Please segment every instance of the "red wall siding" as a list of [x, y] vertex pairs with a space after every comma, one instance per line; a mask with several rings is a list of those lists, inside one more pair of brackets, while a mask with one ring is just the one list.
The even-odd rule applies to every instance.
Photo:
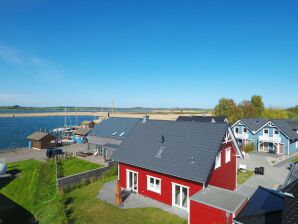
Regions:
[[[120, 180], [121, 186], [122, 188], [126, 188], [126, 169], [132, 170], [133, 171], [138, 172], [138, 193], [142, 195], [146, 196], [164, 203], [170, 205], [172, 205], [172, 182], [183, 185], [189, 187], [189, 196], [191, 196], [196, 193], [200, 190], [202, 189], [202, 185], [199, 183], [177, 178], [171, 176], [158, 173], [149, 170], [143, 169], [133, 166], [121, 163], [119, 164], [120, 172]], [[148, 175], [162, 179], [161, 180], [161, 194], [157, 193], [147, 190], [147, 176], [145, 175]]]
[[[237, 168], [236, 157], [236, 151], [232, 143], [229, 143], [222, 146], [221, 155], [221, 167], [218, 168], [213, 171], [209, 180], [209, 184], [215, 186], [223, 188], [230, 190], [235, 190], [237, 186], [237, 179], [236, 177], [237, 173], [236, 166]], [[228, 148], [231, 147], [231, 161], [227, 163], [225, 163], [225, 152], [227, 148]]]
[[[190, 218], [189, 223], [192, 224], [226, 224], [226, 212], [222, 210], [220, 210], [216, 208], [210, 207], [204, 204], [199, 203], [191, 200], [190, 203]], [[229, 218], [229, 223], [227, 224], [232, 224], [233, 219], [233, 215], [231, 214]]]

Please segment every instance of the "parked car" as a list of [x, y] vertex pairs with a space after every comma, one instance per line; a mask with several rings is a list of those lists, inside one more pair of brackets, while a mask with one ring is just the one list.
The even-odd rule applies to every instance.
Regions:
[[63, 153], [62, 149], [47, 149], [46, 154], [47, 157], [50, 158], [51, 158], [57, 155], [63, 154]]

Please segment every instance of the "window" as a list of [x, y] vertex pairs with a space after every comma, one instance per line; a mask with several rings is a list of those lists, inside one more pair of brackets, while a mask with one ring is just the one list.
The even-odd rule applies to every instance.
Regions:
[[160, 195], [161, 191], [161, 179], [150, 176], [147, 176], [147, 190], [154, 191], [152, 192], [159, 193]]
[[279, 131], [277, 130], [275, 130], [274, 133], [275, 135], [279, 135]]
[[121, 138], [125, 133], [126, 132], [123, 132], [120, 134], [119, 135]]
[[263, 132], [263, 134], [268, 135], [269, 131], [268, 129], [264, 129]]
[[296, 141], [296, 147], [298, 150], [298, 141]]
[[219, 168], [221, 165], [221, 153], [220, 151], [216, 157], [215, 165], [215, 169]]
[[227, 148], [226, 150], [225, 157], [225, 162], [227, 163], [231, 161], [231, 148]]
[[114, 136], [119, 132], [117, 131], [113, 133], [112, 136]]
[[247, 133], [247, 128], [244, 127], [243, 130], [244, 133]]
[[239, 128], [237, 127], [235, 127], [235, 133], [239, 134], [237, 133], [239, 133]]

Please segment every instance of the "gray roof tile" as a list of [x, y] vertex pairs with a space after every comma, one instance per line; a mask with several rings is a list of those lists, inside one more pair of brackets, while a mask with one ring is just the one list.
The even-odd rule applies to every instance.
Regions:
[[[228, 124], [224, 123], [201, 123], [183, 122], [167, 121], [149, 120], [144, 123], [140, 122], [136, 126], [122, 143], [117, 151], [113, 154], [112, 159], [140, 167], [186, 179], [203, 183], [207, 182], [212, 167], [213, 167], [215, 158], [219, 150], [226, 132], [228, 128]], [[161, 146], [165, 147], [160, 158], [155, 157]], [[161, 143], [162, 137], [164, 135], [164, 143]], [[194, 156], [194, 163], [191, 162]]]
[[182, 121], [199, 122], [213, 122], [211, 121], [218, 122], [226, 122], [227, 124], [227, 119], [225, 117], [215, 116], [180, 116], [175, 120], [178, 121]]
[[244, 118], [246, 119], [241, 119], [242, 122], [252, 131], [256, 131], [268, 122], [269, 120], [261, 118]]
[[298, 134], [293, 130], [291, 126], [293, 126], [294, 122], [295, 121], [291, 121], [286, 119], [280, 119], [276, 120], [272, 120], [273, 124], [274, 124], [283, 132], [292, 140], [294, 141], [298, 140]]
[[142, 120], [143, 119], [133, 118], [126, 118], [114, 117], [110, 117], [97, 124], [91, 132], [89, 132], [88, 136], [94, 136], [108, 138], [120, 139], [124, 139], [130, 131], [134, 128], [136, 124]]

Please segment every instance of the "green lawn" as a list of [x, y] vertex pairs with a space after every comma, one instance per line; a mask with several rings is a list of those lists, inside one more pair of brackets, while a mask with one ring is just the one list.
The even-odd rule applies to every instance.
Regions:
[[74, 157], [69, 159], [61, 160], [58, 163], [58, 176], [60, 177], [64, 177], [79, 173], [94, 169], [102, 167], [101, 165], [97, 164]]
[[86, 224], [100, 223], [103, 224], [128, 224], [149, 224], [164, 223], [162, 224], [173, 223], [177, 224], [181, 223], [186, 224], [187, 221], [158, 209], [154, 208], [123, 209], [122, 209], [99, 200], [96, 197], [99, 192], [99, 190], [105, 181], [106, 182], [114, 179], [117, 177], [111, 177], [100, 180], [83, 187], [75, 189], [68, 193], [66, 193], [66, 197], [72, 202], [67, 205], [68, 211], [72, 211], [69, 218], [71, 223]]
[[55, 166], [54, 161], [46, 162], [41, 162], [34, 160], [28, 160], [23, 162], [11, 163], [8, 164], [8, 170], [11, 171], [18, 172], [15, 179], [8, 183], [2, 184], [3, 187], [0, 190], [1, 193], [31, 212], [40, 224], [49, 224], [53, 223], [58, 224], [67, 223], [64, 206], [62, 202], [63, 200], [63, 196], [56, 193]]
[[295, 158], [291, 161], [295, 163], [296, 162], [298, 162], [298, 157]]
[[247, 169], [245, 173], [244, 173], [238, 170], [237, 177], [237, 184], [240, 185], [242, 184], [253, 175], [253, 171], [248, 171]]
[[[0, 193], [9, 198], [33, 214], [39, 224], [64, 224], [68, 223], [89, 224], [95, 224], [99, 223], [103, 224], [126, 223], [134, 224], [161, 223], [187, 223], [187, 221], [156, 208], [128, 209], [121, 209], [101, 201], [97, 199], [97, 195], [103, 183], [115, 179], [116, 168], [112, 169], [106, 176], [114, 176], [102, 179], [87, 185], [75, 188], [68, 192], [60, 193], [56, 193], [55, 168], [54, 160], [47, 162], [42, 162], [34, 160], [28, 160], [20, 162], [8, 164], [8, 170], [17, 173], [16, 178], [9, 182], [0, 182]], [[15, 218], [21, 223], [25, 223], [20, 216]]]

